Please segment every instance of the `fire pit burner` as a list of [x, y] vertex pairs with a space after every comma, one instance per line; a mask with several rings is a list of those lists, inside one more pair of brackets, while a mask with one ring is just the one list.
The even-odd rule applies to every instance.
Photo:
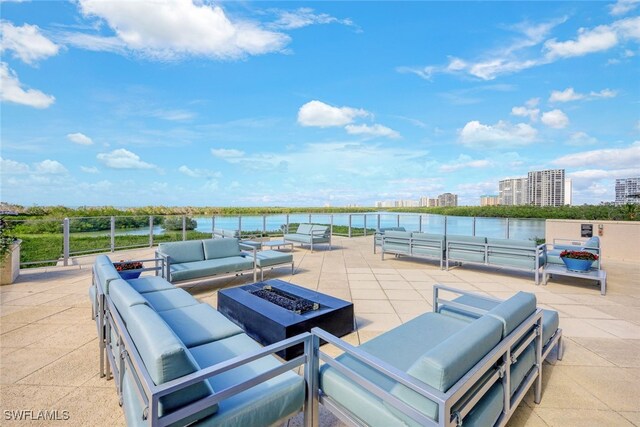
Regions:
[[249, 292], [252, 294], [297, 314], [302, 314], [311, 311], [319, 309], [319, 304], [306, 299], [278, 289], [275, 289], [268, 285], [265, 285], [262, 289], [251, 291]]

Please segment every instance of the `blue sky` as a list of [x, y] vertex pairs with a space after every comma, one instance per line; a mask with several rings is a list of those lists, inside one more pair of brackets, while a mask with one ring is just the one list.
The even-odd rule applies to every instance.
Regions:
[[523, 176], [530, 170], [564, 167], [574, 186], [574, 204], [614, 200], [614, 179], [640, 175], [640, 85], [639, 81], [640, 5], [637, 0], [602, 2], [221, 2], [183, 0], [130, 2], [81, 0], [70, 2], [1, 2], [1, 201], [26, 205], [77, 205], [317, 206], [372, 205], [376, 200], [411, 199], [448, 192], [459, 193], [459, 204], [477, 205], [481, 194], [496, 194], [499, 179]]

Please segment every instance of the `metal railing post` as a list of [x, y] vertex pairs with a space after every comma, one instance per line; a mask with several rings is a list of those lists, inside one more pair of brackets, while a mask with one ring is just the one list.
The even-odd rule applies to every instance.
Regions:
[[348, 237], [351, 238], [352, 236], [352, 216], [350, 213], [348, 216]]
[[419, 215], [419, 232], [422, 233], [422, 217], [423, 219], [422, 215]]
[[447, 216], [444, 216], [444, 234], [446, 237], [447, 233]]
[[186, 215], [182, 215], [182, 240], [185, 241], [186, 239]]
[[111, 215], [110, 222], [110, 251], [113, 252], [115, 251], [115, 217]]
[[334, 217], [332, 213], [330, 216], [330, 236], [334, 235], [333, 234], [333, 229]]
[[215, 215], [212, 215], [212, 226], [211, 230], [212, 238], [215, 238], [215, 232], [214, 234], [215, 226]]
[[149, 218], [149, 247], [153, 247], [154, 236], [153, 234], [154, 220], [152, 215], [150, 215]]
[[288, 233], [289, 231], [289, 214], [286, 214], [286, 226], [285, 233]]
[[242, 217], [240, 214], [238, 217], [238, 229], [239, 237], [242, 238]]
[[262, 229], [263, 237], [266, 233], [266, 215], [263, 215], [263, 225]]
[[377, 214], [377, 230], [381, 229], [380, 228], [381, 222], [381, 215], [379, 214]]
[[397, 227], [400, 227], [400, 216], [401, 215], [397, 214]]
[[476, 217], [473, 217], [472, 224], [472, 236], [476, 236]]
[[367, 216], [368, 215], [364, 214], [364, 235], [366, 238], [367, 234]]
[[64, 218], [63, 223], [63, 265], [68, 267], [69, 254], [70, 250], [69, 246], [70, 242], [69, 229], [69, 218]]
[[312, 223], [312, 214], [309, 214], [308, 217], [308, 223], [312, 224], [310, 223]]
[[510, 229], [509, 231], [510, 226], [510, 222], [509, 218], [506, 218], [506, 239], [509, 239], [510, 237]]

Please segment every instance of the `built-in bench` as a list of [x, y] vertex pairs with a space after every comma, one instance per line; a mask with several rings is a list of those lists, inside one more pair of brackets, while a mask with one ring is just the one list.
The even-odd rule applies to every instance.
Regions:
[[156, 257], [164, 259], [165, 268], [162, 276], [172, 283], [223, 275], [230, 274], [241, 274], [252, 271], [254, 282], [256, 278], [256, 249], [241, 242], [236, 238], [225, 238], [223, 239], [213, 239], [160, 243], [156, 252]]
[[300, 223], [295, 233], [290, 233], [284, 234], [283, 238], [284, 242], [299, 243], [301, 246], [306, 244], [310, 246], [310, 250], [313, 252], [314, 245], [322, 243], [328, 243], [329, 250], [331, 250], [331, 230], [329, 226], [304, 223]]
[[[311, 331], [318, 339], [323, 339], [345, 352], [334, 358], [317, 349], [320, 360], [326, 362], [319, 370], [319, 402], [349, 425], [386, 426], [397, 425], [420, 426], [502, 426], [508, 421], [530, 388], [535, 386], [534, 402], [539, 403], [541, 399], [541, 375], [543, 350], [559, 343], [560, 330], [545, 331], [543, 318], [546, 313], [536, 307], [535, 295], [522, 292], [503, 302], [485, 301], [482, 296], [437, 285], [434, 291], [434, 312], [426, 313], [359, 346], [355, 347], [317, 328]], [[441, 290], [461, 295], [453, 301], [446, 300], [439, 295]], [[554, 323], [549, 321], [549, 328], [554, 329]], [[485, 304], [493, 307], [477, 308]]]

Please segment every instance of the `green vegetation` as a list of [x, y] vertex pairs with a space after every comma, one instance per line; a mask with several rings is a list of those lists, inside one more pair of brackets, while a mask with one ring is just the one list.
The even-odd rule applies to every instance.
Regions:
[[[165, 230], [183, 230], [183, 224], [181, 216], [168, 217], [164, 218], [161, 222], [162, 225]], [[185, 230], [195, 230], [197, 226], [197, 221], [189, 217], [185, 217]]]

